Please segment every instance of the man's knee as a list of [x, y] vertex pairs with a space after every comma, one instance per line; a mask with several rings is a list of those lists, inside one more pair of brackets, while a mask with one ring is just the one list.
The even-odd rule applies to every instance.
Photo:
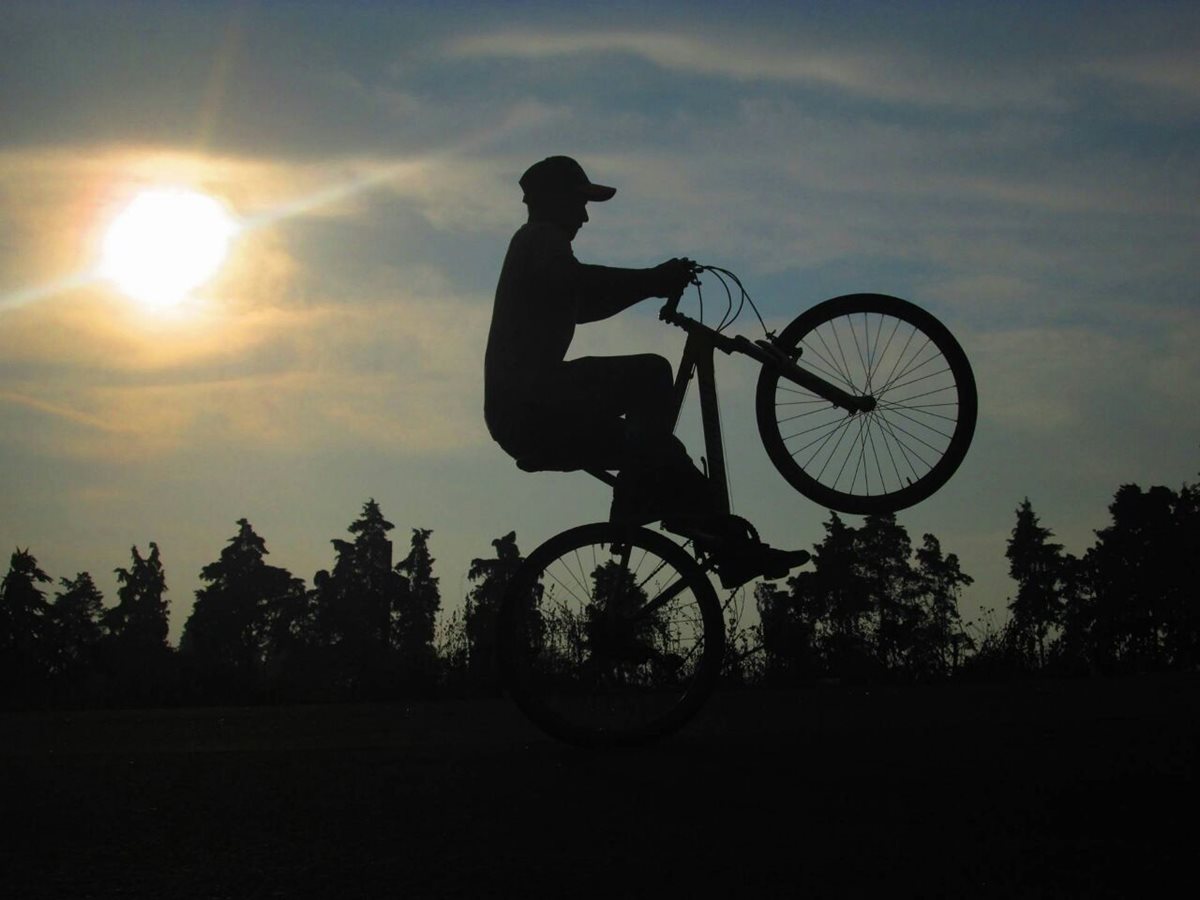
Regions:
[[643, 354], [630, 358], [635, 361], [638, 372], [637, 382], [645, 388], [654, 389], [669, 389], [673, 383], [673, 371], [670, 363], [664, 357], [654, 354]]

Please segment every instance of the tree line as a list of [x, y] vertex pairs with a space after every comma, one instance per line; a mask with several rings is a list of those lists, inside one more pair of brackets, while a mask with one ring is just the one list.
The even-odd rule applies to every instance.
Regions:
[[[7, 706], [280, 702], [429, 696], [450, 691], [494, 691], [495, 616], [507, 582], [522, 559], [514, 532], [492, 540], [492, 555], [472, 560], [464, 606], [445, 617], [427, 529], [412, 528], [406, 554], [396, 562], [390, 532], [395, 528], [372, 499], [348, 529], [352, 540], [334, 539], [334, 565], [313, 575], [312, 585], [267, 562], [267, 544], [244, 518], [215, 561], [206, 565], [177, 649], [168, 643], [167, 582], [158, 545], [132, 549], [129, 568], [117, 568], [117, 603], [110, 608], [87, 571], [54, 584], [28, 550], [16, 549], [0, 588], [0, 697]], [[957, 677], [990, 678], [1045, 672], [1068, 674], [1193, 669], [1200, 663], [1200, 609], [1190, 568], [1200, 552], [1200, 487], [1185, 484], [1180, 491], [1125, 485], [1109, 507], [1113, 519], [1082, 558], [1068, 554], [1039, 521], [1028, 498], [1020, 504], [1005, 552], [1016, 587], [1004, 623], [963, 621], [959, 608], [962, 590], [973, 581], [933, 534], [925, 534], [917, 547], [893, 515], [869, 516], [856, 528], [832, 513], [810, 567], [783, 582], [759, 582], [753, 594], [759, 622], [744, 629], [732, 618], [725, 677], [730, 685], [801, 684], [822, 680], [939, 680]]]
[[906, 530], [891, 516], [868, 516], [860, 528], [851, 527], [833, 513], [814, 552], [814, 565], [785, 583], [760, 583], [755, 592], [760, 624], [736, 641], [748, 662], [738, 674], [754, 682], [797, 683], [830, 678], [842, 680], [930, 680], [954, 676], [983, 679], [1039, 674], [1067, 675], [1139, 673], [1200, 668], [1200, 598], [1193, 567], [1200, 556], [1200, 486], [1185, 484], [1178, 492], [1159, 485], [1146, 490], [1132, 484], [1120, 487], [1109, 507], [1111, 524], [1095, 532], [1096, 542], [1080, 558], [1068, 553], [1039, 520], [1028, 497], [1018, 507], [1005, 551], [1016, 592], [1007, 600], [1004, 623], [996, 623], [991, 609], [977, 622], [963, 622], [958, 609], [962, 589], [973, 581], [931, 533], [914, 550]]
[[1200, 485], [1184, 485], [1178, 492], [1159, 485], [1145, 490], [1133, 484], [1120, 487], [1109, 506], [1110, 524], [1095, 532], [1096, 542], [1078, 558], [1053, 540], [1053, 531], [1042, 525], [1027, 498], [1019, 507], [1006, 555], [1018, 590], [1008, 603], [1008, 621], [1001, 627], [987, 630], [976, 652], [976, 667], [992, 672], [1131, 673], [1171, 670], [1196, 670], [1200, 665], [1200, 599], [1194, 567], [1200, 556]]

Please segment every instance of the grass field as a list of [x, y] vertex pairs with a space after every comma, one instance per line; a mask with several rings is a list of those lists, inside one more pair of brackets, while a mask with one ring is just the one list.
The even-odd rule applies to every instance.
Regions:
[[1170, 896], [1172, 875], [1196, 870], [1197, 760], [1200, 756], [1200, 677], [1168, 677], [911, 688], [840, 688], [720, 694], [684, 734], [645, 749], [585, 753], [542, 738], [505, 699], [461, 700], [425, 704], [23, 713], [0, 715], [0, 804], [8, 836], [0, 840], [0, 896], [14, 898], [475, 897], [810, 896], [947, 897]]

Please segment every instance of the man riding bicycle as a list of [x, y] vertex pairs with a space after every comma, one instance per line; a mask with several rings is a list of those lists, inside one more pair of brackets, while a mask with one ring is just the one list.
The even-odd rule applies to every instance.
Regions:
[[611, 520], [639, 524], [664, 518], [706, 541], [725, 584], [741, 583], [763, 573], [778, 578], [808, 555], [775, 550], [751, 537], [735, 517], [720, 513], [711, 487], [672, 432], [673, 377], [670, 362], [655, 354], [565, 359], [577, 325], [605, 319], [643, 300], [680, 294], [693, 277], [693, 263], [676, 258], [649, 269], [616, 268], [579, 263], [570, 244], [588, 217], [586, 204], [611, 200], [616, 189], [592, 183], [575, 159], [555, 155], [532, 165], [519, 180], [529, 219], [512, 237], [499, 278], [485, 358], [485, 419], [492, 437], [527, 470], [617, 469]]

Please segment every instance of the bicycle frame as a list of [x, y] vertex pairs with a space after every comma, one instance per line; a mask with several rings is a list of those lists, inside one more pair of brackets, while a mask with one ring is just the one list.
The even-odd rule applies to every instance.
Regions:
[[677, 426], [690, 382], [694, 375], [698, 381], [707, 474], [716, 487], [720, 513], [730, 513], [730, 499], [716, 388], [714, 353], [719, 349], [727, 355], [737, 353], [749, 356], [764, 365], [778, 368], [781, 375], [853, 414], [870, 411], [875, 405], [874, 398], [851, 395], [809, 371], [800, 368], [788, 355], [769, 340], [751, 341], [743, 336], [730, 337], [676, 310], [681, 295], [669, 299], [660, 312], [660, 319], [685, 330], [687, 338], [674, 385], [672, 431]]

